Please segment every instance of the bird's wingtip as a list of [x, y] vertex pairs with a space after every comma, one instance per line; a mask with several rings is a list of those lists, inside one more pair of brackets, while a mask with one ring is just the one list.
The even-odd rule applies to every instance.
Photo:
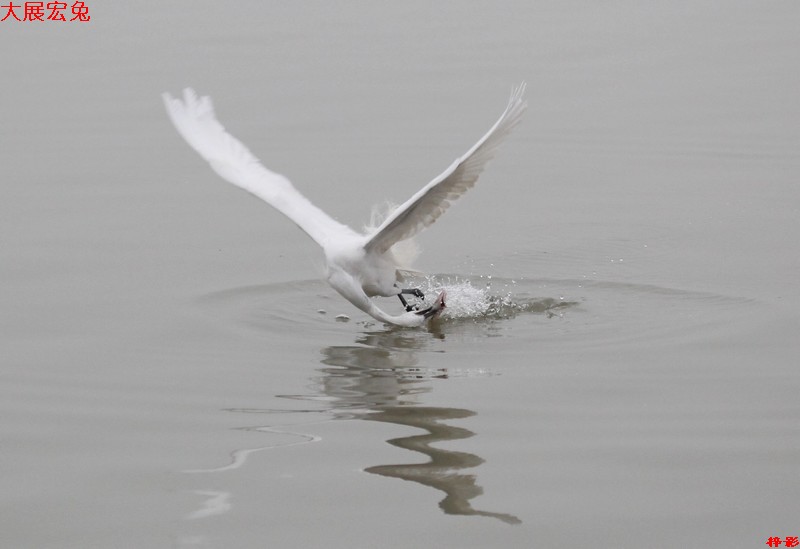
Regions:
[[162, 92], [161, 95], [163, 101], [165, 105], [169, 108], [176, 102], [176, 99], [168, 92]]
[[198, 100], [198, 96], [195, 90], [191, 87], [185, 87], [183, 90], [183, 95], [184, 99], [187, 103], [194, 102]]
[[522, 81], [521, 83], [516, 86], [512, 86], [511, 97], [511, 102], [519, 102], [523, 100], [523, 97], [527, 87], [526, 81]]

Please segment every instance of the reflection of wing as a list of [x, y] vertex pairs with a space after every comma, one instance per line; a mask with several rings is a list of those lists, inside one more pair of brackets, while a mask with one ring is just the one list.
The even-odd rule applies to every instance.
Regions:
[[449, 207], [451, 203], [474, 185], [488, 161], [492, 159], [500, 143], [520, 121], [527, 104], [522, 98], [525, 88], [524, 83], [512, 91], [508, 105], [500, 118], [494, 125], [467, 153], [455, 161], [448, 169], [424, 187], [389, 216], [365, 245], [365, 250], [385, 253], [394, 243], [410, 238], [434, 222]]
[[[426, 463], [379, 465], [366, 468], [365, 472], [416, 482], [442, 491], [445, 495], [438, 506], [447, 514], [469, 516], [473, 515], [491, 517], [510, 524], [521, 524], [521, 519], [508, 513], [485, 511], [473, 508], [470, 500], [484, 493], [483, 488], [477, 484], [476, 474], [465, 474], [458, 472], [463, 469], [474, 469], [484, 462], [483, 458], [470, 453], [438, 448], [439, 442], [464, 439], [474, 436], [472, 431], [447, 424], [442, 420], [463, 418], [476, 415], [474, 411], [452, 408], [393, 406], [382, 407], [379, 411], [364, 415], [362, 419], [415, 427], [428, 433], [392, 439], [386, 442], [394, 446], [424, 454], [429, 458]], [[371, 391], [370, 398], [375, 398]]]
[[163, 98], [169, 115], [176, 128], [188, 143], [209, 163], [216, 173], [229, 182], [257, 196], [287, 216], [313, 239], [323, 247], [328, 239], [340, 237], [356, 237], [356, 232], [334, 220], [298, 192], [286, 177], [266, 169], [254, 155], [239, 141], [225, 130], [215, 117], [210, 97], [198, 97], [193, 90], [186, 88], [182, 101], [164, 93]]

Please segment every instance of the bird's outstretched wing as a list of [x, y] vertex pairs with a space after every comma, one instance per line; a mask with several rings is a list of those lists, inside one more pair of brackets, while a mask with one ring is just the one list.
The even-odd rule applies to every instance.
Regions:
[[383, 253], [396, 243], [411, 237], [436, 221], [450, 205], [455, 200], [474, 185], [488, 162], [492, 159], [500, 143], [520, 121], [527, 104], [522, 98], [527, 84], [523, 83], [513, 90], [507, 107], [499, 119], [492, 127], [466, 154], [459, 158], [439, 176], [429, 183], [393, 212], [387, 218], [370, 237], [364, 247], [368, 251]]
[[181, 101], [164, 92], [163, 97], [169, 115], [177, 130], [191, 146], [209, 163], [216, 173], [229, 182], [257, 196], [287, 216], [313, 239], [324, 248], [327, 241], [345, 236], [349, 238], [357, 237], [355, 231], [333, 219], [314, 205], [293, 187], [286, 177], [266, 169], [254, 155], [216, 120], [210, 97], [199, 97], [192, 89], [186, 88]]

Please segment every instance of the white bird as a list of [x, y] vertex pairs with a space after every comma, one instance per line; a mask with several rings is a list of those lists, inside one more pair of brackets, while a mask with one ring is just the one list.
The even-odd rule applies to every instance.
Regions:
[[[260, 198], [287, 216], [323, 248], [326, 260], [326, 279], [332, 287], [355, 306], [380, 321], [401, 326], [417, 326], [440, 313], [445, 305], [445, 291], [441, 293], [432, 305], [423, 309], [408, 304], [402, 294], [409, 294], [425, 299], [419, 289], [401, 289], [398, 284], [403, 278], [403, 269], [393, 253], [395, 244], [411, 238], [437, 220], [451, 203], [473, 186], [502, 141], [520, 121], [527, 104], [523, 99], [525, 82], [512, 90], [508, 105], [498, 120], [478, 142], [444, 171], [395, 210], [375, 229], [362, 234], [334, 220], [299, 193], [286, 177], [269, 170], [216, 120], [210, 97], [200, 97], [191, 89], [185, 88], [182, 101], [164, 93], [163, 97], [169, 116], [180, 134], [211, 166], [222, 178]], [[407, 311], [399, 315], [388, 314], [376, 306], [371, 297], [397, 295]]]

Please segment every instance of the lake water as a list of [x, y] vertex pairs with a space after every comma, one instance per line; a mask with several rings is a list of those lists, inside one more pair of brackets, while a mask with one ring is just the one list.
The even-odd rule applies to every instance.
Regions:
[[[1, 22], [0, 153], [3, 198], [0, 202], [0, 464], [0, 546], [16, 548], [497, 547], [763, 547], [770, 537], [800, 536], [800, 248], [800, 70], [799, 5], [794, 2], [509, 2], [293, 3], [148, 2], [89, 2], [90, 22]], [[320, 279], [322, 259], [313, 242], [273, 209], [220, 180], [178, 136], [164, 112], [159, 93], [190, 86], [214, 98], [220, 120], [264, 161], [337, 219], [360, 228], [374, 204], [403, 201], [472, 145], [501, 113], [511, 86], [527, 80], [528, 115], [472, 190], [419, 239], [423, 289], [449, 288], [450, 307], [440, 320], [423, 329], [397, 329], [377, 323], [344, 301]], [[385, 299], [381, 306], [399, 313], [399, 302]]]

